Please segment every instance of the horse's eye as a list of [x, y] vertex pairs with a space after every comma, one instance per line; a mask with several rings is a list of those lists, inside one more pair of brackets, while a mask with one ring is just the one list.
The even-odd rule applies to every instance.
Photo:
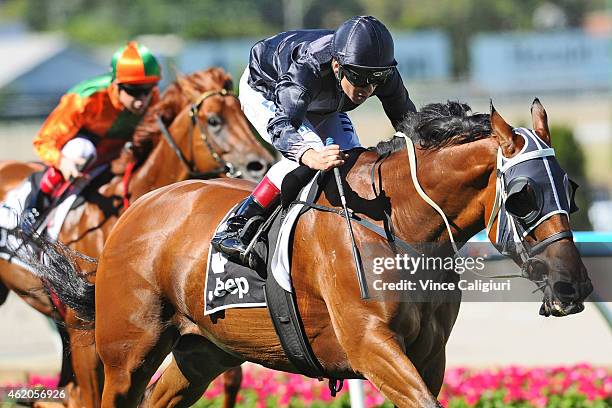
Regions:
[[537, 204], [535, 195], [529, 185], [525, 185], [525, 186], [522, 190], [511, 195], [507, 198], [506, 203], [506, 208], [511, 214], [520, 218], [523, 218], [527, 216], [533, 211], [537, 209]]
[[223, 121], [222, 117], [216, 114], [212, 114], [208, 116], [207, 120], [208, 126], [211, 131], [216, 131], [220, 130], [221, 126], [223, 125]]
[[506, 198], [505, 207], [508, 213], [515, 217], [523, 224], [528, 225], [536, 221], [540, 214], [543, 204], [541, 192], [536, 184], [531, 180], [525, 177], [520, 177], [511, 181], [508, 187], [508, 197]]

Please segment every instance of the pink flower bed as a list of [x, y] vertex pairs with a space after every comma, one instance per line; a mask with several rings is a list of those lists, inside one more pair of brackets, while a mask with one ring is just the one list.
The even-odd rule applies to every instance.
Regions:
[[48, 389], [56, 389], [59, 379], [59, 375], [44, 375], [28, 374], [26, 382], [8, 382], [0, 384], [1, 387], [6, 388], [17, 388], [24, 387], [33, 388], [38, 387]]
[[586, 364], [545, 368], [527, 368], [515, 366], [494, 370], [471, 371], [464, 368], [451, 369], [446, 372], [444, 386], [440, 396], [441, 402], [448, 407], [484, 407], [486, 402], [497, 402], [490, 407], [512, 407], [516, 406], [540, 408], [557, 407], [612, 407], [612, 378], [610, 370], [595, 368]]
[[[583, 364], [579, 365], [542, 368], [528, 368], [512, 366], [499, 369], [475, 370], [464, 368], [447, 369], [443, 388], [439, 398], [443, 405], [449, 408], [612, 408], [612, 371]], [[336, 398], [332, 398], [326, 382], [321, 382], [298, 375], [277, 372], [256, 366], [251, 365], [244, 368], [242, 388], [238, 398], [238, 408], [292, 407], [341, 408], [350, 406], [347, 390], [347, 383]], [[199, 408], [216, 408], [222, 406], [223, 394], [223, 382], [217, 379], [211, 385], [202, 398], [195, 406]], [[57, 384], [58, 376], [39, 376], [31, 375], [26, 384], [4, 383], [3, 387], [36, 386], [52, 389]], [[366, 407], [393, 407], [391, 403], [385, 400], [369, 382], [364, 382]]]
[[[447, 370], [443, 389], [439, 398], [444, 406], [450, 408], [500, 408], [509, 407], [532, 408], [612, 408], [612, 371], [602, 368], [596, 368], [586, 364], [573, 366], [542, 368], [527, 368], [515, 366], [488, 370], [472, 370], [465, 368], [456, 368]], [[326, 382], [321, 382], [297, 375], [282, 373], [252, 366], [244, 370], [243, 386], [239, 399], [239, 406], [263, 408], [267, 406], [295, 407], [322, 407], [326, 406], [341, 407], [349, 406], [346, 388], [335, 399], [331, 397]], [[223, 394], [222, 381], [216, 380], [208, 389], [198, 407], [220, 406]], [[366, 407], [393, 406], [368, 382], [364, 382]]]

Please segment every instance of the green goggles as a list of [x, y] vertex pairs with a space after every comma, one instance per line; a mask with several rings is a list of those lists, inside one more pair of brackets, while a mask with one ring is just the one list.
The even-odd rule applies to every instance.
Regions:
[[358, 87], [364, 87], [371, 84], [376, 86], [384, 84], [393, 72], [393, 68], [388, 68], [381, 70], [359, 70], [345, 66], [340, 66], [341, 70], [344, 75], [351, 84]]

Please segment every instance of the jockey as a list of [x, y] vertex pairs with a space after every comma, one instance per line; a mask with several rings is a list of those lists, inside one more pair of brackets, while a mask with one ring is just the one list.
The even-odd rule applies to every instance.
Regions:
[[[251, 50], [249, 64], [240, 81], [240, 99], [245, 115], [263, 137], [283, 154], [284, 158], [272, 167], [250, 195], [214, 237], [212, 243], [214, 248], [230, 256], [239, 258], [245, 251], [257, 228], [276, 206], [279, 201], [281, 184], [284, 177], [301, 164], [313, 169], [326, 171], [343, 164], [345, 155], [342, 151], [361, 146], [351, 121], [345, 112], [355, 109], [371, 96], [376, 95], [382, 103], [385, 112], [395, 128], [407, 113], [416, 111], [396, 67], [393, 39], [387, 28], [376, 17], [362, 16], [345, 21], [336, 31], [324, 30], [304, 30], [284, 32], [255, 44]], [[333, 138], [334, 145], [324, 146], [326, 138]]]
[[82, 82], [70, 89], [46, 120], [33, 142], [34, 151], [47, 167], [39, 186], [33, 186], [37, 190], [30, 194], [24, 213], [24, 220], [33, 223], [54, 190], [65, 181], [82, 176], [83, 171], [98, 165], [108, 163], [119, 155], [124, 145], [131, 140], [134, 131], [147, 109], [159, 99], [157, 84], [161, 77], [161, 69], [157, 60], [148, 48], [133, 41], [114, 52], [108, 73]]

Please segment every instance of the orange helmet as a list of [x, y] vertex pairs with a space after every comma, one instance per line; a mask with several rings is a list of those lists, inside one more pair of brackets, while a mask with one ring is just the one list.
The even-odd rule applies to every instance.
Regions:
[[110, 66], [112, 74], [112, 78], [121, 84], [142, 84], [157, 83], [161, 78], [161, 68], [157, 60], [148, 48], [134, 41], [130, 41], [127, 45], [122, 47], [114, 53]]

